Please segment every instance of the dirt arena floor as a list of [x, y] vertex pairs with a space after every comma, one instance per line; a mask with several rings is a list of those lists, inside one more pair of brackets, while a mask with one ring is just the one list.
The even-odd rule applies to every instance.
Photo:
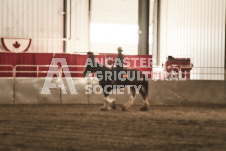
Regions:
[[143, 151], [141, 150], [165, 151], [174, 150], [199, 150], [206, 151], [208, 150], [221, 151], [226, 151], [226, 106], [208, 105], [187, 105], [165, 106], [151, 106], [149, 112], [139, 112], [140, 106], [132, 106], [131, 110], [125, 112], [117, 110], [115, 111], [99, 111], [100, 105], [0, 105], [0, 150], [6, 151], [9, 150], [15, 151], [34, 150], [54, 150], [59, 151], [66, 150], [70, 151], [77, 150], [135, 150]]

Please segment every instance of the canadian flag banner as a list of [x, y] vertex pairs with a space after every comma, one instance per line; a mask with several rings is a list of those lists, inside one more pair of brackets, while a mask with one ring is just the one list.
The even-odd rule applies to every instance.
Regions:
[[31, 42], [31, 39], [24, 39], [8, 38], [1, 38], [1, 41], [4, 48], [8, 51], [17, 53], [22, 52], [24, 52], [28, 50], [30, 46]]

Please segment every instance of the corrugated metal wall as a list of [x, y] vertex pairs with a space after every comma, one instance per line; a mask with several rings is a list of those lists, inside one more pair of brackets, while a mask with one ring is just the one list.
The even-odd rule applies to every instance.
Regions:
[[[164, 62], [166, 57], [169, 55], [173, 55], [175, 57], [187, 57], [191, 58], [194, 65], [192, 72], [192, 79], [223, 79], [223, 74], [216, 74], [219, 73], [223, 73], [225, 48], [225, 20], [226, 0], [161, 0], [160, 41], [160, 51], [161, 62]], [[63, 0], [0, 0], [0, 18], [1, 22], [0, 27], [0, 37], [26, 37], [49, 38], [64, 38], [64, 17], [63, 13], [64, 9]], [[65, 15], [67, 16], [67, 38], [72, 38], [66, 42], [66, 52], [70, 53], [75, 52], [85, 52], [90, 49], [89, 42], [89, 0], [67, 0], [67, 11]], [[132, 17], [127, 19], [130, 23], [137, 24], [137, 20], [133, 20], [137, 17], [136, 6], [136, 0], [131, 1], [129, 0], [122, 1], [122, 4], [134, 3], [133, 7], [128, 5], [124, 6], [118, 5], [115, 1], [107, 6], [110, 6], [109, 10], [101, 6], [101, 2], [106, 2], [99, 0], [99, 4], [95, 5], [96, 11], [92, 12], [92, 22], [100, 22], [100, 18], [106, 22], [111, 23], [115, 21], [124, 22], [126, 12], [129, 12]], [[63, 40], [53, 40], [33, 39], [31, 46], [28, 52], [63, 52]], [[153, 8], [154, 1], [151, 0], [151, 9]], [[113, 9], [113, 5], [115, 5], [114, 10], [110, 11], [110, 7]], [[104, 11], [108, 12], [109, 15], [103, 14]], [[5, 51], [1, 46], [0, 47], [0, 51]], [[116, 52], [117, 45], [113, 46]], [[115, 15], [110, 14], [113, 11]], [[152, 9], [149, 13], [154, 12]], [[152, 17], [150, 13], [150, 19], [150, 21]]]
[[149, 54], [152, 55], [153, 66], [154, 65], [158, 64], [157, 63], [157, 42], [158, 34], [157, 30], [158, 26], [157, 22], [158, 16], [158, 11], [157, 7], [158, 3], [158, 0], [150, 0], [150, 5], [149, 22], [149, 28], [150, 26], [149, 31]]
[[[63, 0], [0, 0], [0, 18], [1, 22], [0, 27], [0, 37], [25, 37], [48, 38], [63, 38]], [[63, 41], [57, 41], [37, 39], [33, 39], [30, 48], [28, 52], [63, 52]]]
[[191, 58], [194, 65], [192, 72], [192, 79], [223, 79], [224, 68], [225, 46], [225, 18], [226, 0], [161, 0], [161, 20], [160, 33], [161, 37], [160, 41], [161, 59], [163, 63], [166, 56], [171, 55], [175, 57], [186, 57]]
[[[66, 41], [66, 52], [70, 53], [74, 52], [78, 52], [85, 51], [89, 50], [89, 0], [67, 0], [67, 11], [65, 14], [67, 17], [67, 34], [65, 38], [64, 35], [64, 0], [0, 0], [0, 18], [1, 22], [0, 27], [0, 37], [30, 37], [34, 38], [28, 51], [26, 52], [52, 52], [57, 53], [64, 51], [63, 40], [60, 39], [66, 38], [71, 39]], [[1, 45], [0, 51], [5, 51]]]
[[[71, 1], [71, 6], [69, 5], [67, 8], [69, 12], [68, 13], [68, 19], [72, 20], [71, 21], [70, 25], [67, 27], [70, 27], [70, 29], [68, 29], [69, 34], [68, 37], [69, 39], [69, 35], [71, 35], [71, 40], [67, 41], [67, 47], [66, 51], [67, 53], [80, 52], [85, 52], [89, 51], [89, 0], [67, 0], [69, 4], [70, 4]], [[70, 11], [71, 8], [71, 13]], [[71, 14], [71, 18], [70, 16]]]

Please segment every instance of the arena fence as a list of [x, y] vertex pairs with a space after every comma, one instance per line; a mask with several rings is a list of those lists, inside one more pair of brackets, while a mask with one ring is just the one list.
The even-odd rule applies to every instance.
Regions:
[[[214, 67], [195, 67], [190, 71], [192, 72], [183, 71], [183, 70], [191, 67], [183, 67], [183, 65], [180, 69], [177, 67], [166, 67], [172, 72], [167, 72], [165, 67], [150, 67], [142, 67], [136, 66], [135, 68], [142, 71], [143, 73], [148, 75], [149, 79], [155, 80], [160, 80], [165, 81], [175, 79], [181, 80], [180, 78], [187, 80], [213, 80], [214, 77], [216, 81], [217, 80], [224, 80], [225, 75], [224, 68]], [[35, 77], [39, 78], [42, 77], [46, 77], [48, 72], [50, 73], [53, 72], [53, 71], [49, 71], [50, 66], [51, 67], [55, 67], [59, 68], [59, 73], [55, 72], [55, 70], [54, 73], [60, 75], [58, 76], [62, 77], [66, 76], [64, 75], [65, 71], [62, 70], [66, 67], [68, 67], [70, 71], [65, 73], [71, 73], [69, 74], [73, 77], [82, 77], [82, 74], [85, 67], [84, 65], [61, 65], [63, 66], [57, 65], [15, 65], [17, 66], [9, 65], [1, 65], [0, 63], [0, 77]], [[129, 67], [125, 66], [125, 68], [131, 68], [133, 67]], [[211, 71], [215, 71], [214, 73]]]
[[[86, 104], [91, 103], [104, 103], [103, 94], [85, 94], [86, 90], [85, 85], [89, 84], [93, 87], [98, 84], [98, 80], [87, 80], [81, 76], [87, 56], [83, 55], [53, 54], [13, 54], [5, 53], [4, 55], [0, 55], [1, 61], [3, 60], [5, 64], [0, 64], [0, 104], [75, 104], [82, 103]], [[226, 73], [224, 68], [202, 67], [194, 67], [188, 72], [181, 72], [188, 67], [185, 66], [180, 68], [176, 67], [143, 67], [138, 65], [136, 66], [133, 65], [129, 68], [136, 68], [144, 72], [149, 72], [149, 102], [152, 104], [164, 104], [187, 103], [197, 102], [204, 103], [226, 104], [226, 83], [224, 79], [226, 79]], [[61, 65], [50, 65], [53, 57], [58, 58], [64, 58], [67, 60], [69, 71], [72, 77], [73, 83], [77, 91], [77, 94], [71, 94], [66, 81], [64, 70], [63, 69], [67, 66]], [[56, 74], [51, 82], [56, 84], [57, 88], [51, 88], [50, 90], [51, 94], [41, 94], [45, 79], [48, 73], [53, 72]], [[129, 94], [125, 93], [129, 90], [125, 87], [123, 95], [119, 94], [111, 94], [120, 104], [126, 102], [129, 98]], [[56, 75], [62, 78], [67, 93], [62, 93], [62, 88]], [[96, 55], [97, 58], [109, 57], [114, 57], [117, 55]], [[141, 98], [138, 94], [135, 103], [143, 103]], [[57, 67], [59, 71], [48, 71], [50, 67]], [[171, 72], [166, 72], [167, 68]], [[129, 56], [133, 58], [138, 56]], [[18, 65], [18, 59], [20, 63]]]
[[[81, 77], [81, 72], [83, 71], [88, 55], [77, 54], [43, 53], [8, 53], [0, 52], [0, 77], [46, 77], [49, 66], [53, 58], [65, 58], [70, 71], [72, 77]], [[181, 71], [180, 75], [183, 77], [186, 77], [186, 80], [190, 79], [193, 80], [224, 80], [224, 67], [197, 67], [194, 63], [194, 66], [180, 66], [180, 68], [175, 67], [171, 67], [170, 74], [172, 75], [171, 71], [178, 72], [173, 74], [174, 76], [179, 75], [179, 71]], [[136, 68], [139, 70], [153, 72], [149, 76], [149, 78], [154, 79], [161, 79], [167, 76], [165, 72], [167, 69], [169, 72], [169, 67], [156, 67], [152, 65], [152, 55], [125, 55], [125, 57], [132, 59], [138, 59], [142, 58], [151, 59], [151, 65], [143, 66], [138, 62], [134, 63], [134, 61], [130, 61], [130, 68]], [[117, 54], [109, 54], [100, 54], [94, 56], [98, 59], [103, 60], [109, 57], [115, 59], [117, 56]], [[59, 65], [59, 68], [62, 69], [62, 65]], [[102, 63], [105, 65], [105, 62]], [[192, 70], [187, 70], [190, 69]]]

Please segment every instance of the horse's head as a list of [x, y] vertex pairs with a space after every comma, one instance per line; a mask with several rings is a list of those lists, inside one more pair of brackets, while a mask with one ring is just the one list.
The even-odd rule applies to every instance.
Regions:
[[95, 61], [94, 63], [94, 54], [91, 52], [86, 53], [89, 55], [89, 56], [86, 62], [86, 66], [84, 70], [82, 75], [85, 76], [86, 76], [86, 75], [88, 71], [92, 73], [93, 72], [95, 72], [93, 70]]

